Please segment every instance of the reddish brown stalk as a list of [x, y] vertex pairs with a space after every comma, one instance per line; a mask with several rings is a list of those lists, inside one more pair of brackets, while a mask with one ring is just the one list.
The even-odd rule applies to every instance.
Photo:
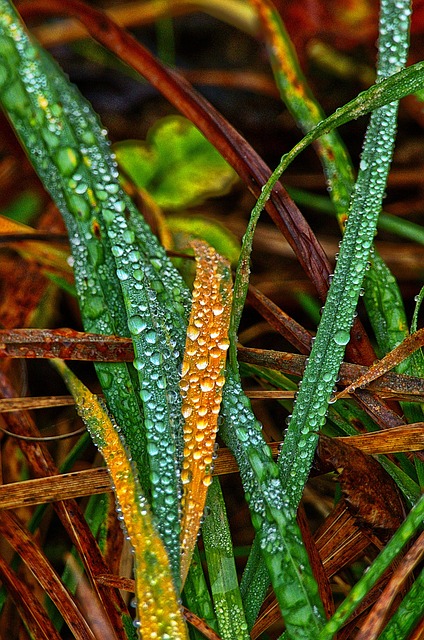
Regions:
[[47, 594], [54, 603], [77, 640], [95, 640], [93, 633], [81, 613], [75, 601], [61, 581], [41, 550], [32, 539], [30, 535], [23, 527], [14, 515], [3, 510], [0, 514], [0, 533], [14, 549], [36, 577]]
[[247, 300], [273, 328], [286, 338], [289, 342], [303, 354], [309, 354], [312, 347], [312, 335], [298, 323], [282, 310], [266, 296], [260, 291], [251, 285], [248, 291]]
[[[205, 135], [235, 170], [255, 197], [259, 197], [262, 187], [271, 175], [269, 167], [246, 141], [211, 104], [195, 91], [191, 85], [177, 72], [166, 68], [148, 51], [127, 32], [119, 26], [105, 14], [76, 0], [37, 0], [37, 2], [24, 2], [18, 6], [24, 17], [46, 15], [69, 15], [82, 22], [90, 35], [96, 40], [141, 74], [145, 78]], [[267, 212], [288, 241], [305, 272], [314, 284], [322, 302], [326, 297], [331, 266], [321, 246], [303, 216], [281, 184], [277, 183], [266, 205]], [[361, 324], [356, 320], [349, 348], [350, 359], [370, 365], [375, 359], [375, 354]]]
[[373, 381], [380, 377], [391, 369], [399, 364], [418, 349], [424, 345], [424, 327], [404, 339], [401, 344], [396, 347], [379, 361], [374, 364], [362, 375], [347, 386], [344, 390], [337, 394], [337, 399], [345, 396], [359, 388], [363, 388], [367, 386]]
[[55, 330], [43, 329], [12, 329], [8, 330], [0, 330], [0, 358], [8, 357], [29, 358], [59, 358], [67, 360], [108, 361], [112, 362], [131, 361], [135, 358], [131, 339], [114, 336], [106, 336], [75, 331], [71, 329], [59, 329]]
[[40, 603], [26, 583], [18, 577], [5, 560], [0, 555], [0, 579], [17, 608], [20, 616], [22, 620], [31, 634], [31, 637], [37, 640], [60, 640], [60, 637]]
[[416, 541], [413, 546], [402, 559], [382, 593], [365, 621], [361, 626], [361, 630], [357, 635], [355, 640], [375, 640], [378, 636], [384, 624], [386, 615], [394, 599], [401, 589], [403, 585], [414, 568], [420, 561], [424, 554], [424, 533], [422, 533]]

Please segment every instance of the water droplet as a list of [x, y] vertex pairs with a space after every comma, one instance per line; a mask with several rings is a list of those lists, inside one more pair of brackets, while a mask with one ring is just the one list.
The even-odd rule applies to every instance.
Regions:
[[203, 392], [207, 392], [213, 390], [214, 386], [214, 381], [210, 378], [205, 378], [200, 381], [200, 387]]
[[131, 333], [137, 335], [139, 334], [146, 329], [147, 325], [146, 320], [142, 317], [138, 315], [133, 315], [135, 316], [131, 316], [128, 320], [128, 327]]
[[53, 158], [56, 164], [60, 170], [61, 174], [65, 176], [70, 176], [76, 169], [80, 161], [80, 157], [79, 152], [71, 147], [61, 147], [56, 150]]
[[349, 344], [348, 343], [350, 339], [350, 334], [348, 331], [344, 330], [339, 330], [337, 331], [336, 331], [333, 337], [333, 338], [337, 345], [343, 346], [347, 344]]

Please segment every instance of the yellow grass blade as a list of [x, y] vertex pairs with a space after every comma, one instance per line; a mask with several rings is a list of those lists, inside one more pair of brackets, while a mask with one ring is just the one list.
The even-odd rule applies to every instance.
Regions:
[[99, 448], [106, 462], [112, 481], [117, 501], [117, 509], [121, 516], [134, 551], [136, 588], [137, 624], [143, 637], [150, 638], [161, 638], [168, 637], [174, 640], [188, 640], [188, 634], [174, 586], [167, 554], [164, 546], [154, 526], [149, 505], [143, 494], [124, 445], [119, 434], [119, 429], [107, 413], [102, 401], [89, 391], [61, 360], [53, 360], [54, 364], [61, 374], [74, 398], [80, 415], [84, 421], [95, 443]]

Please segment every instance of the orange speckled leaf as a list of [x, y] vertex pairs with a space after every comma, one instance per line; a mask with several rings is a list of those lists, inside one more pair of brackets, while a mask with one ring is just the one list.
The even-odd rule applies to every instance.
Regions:
[[230, 317], [232, 294], [230, 264], [211, 247], [202, 241], [192, 241], [196, 259], [196, 276], [193, 289], [193, 300], [187, 335], [180, 388], [183, 403], [182, 410], [185, 419], [184, 430], [184, 456], [182, 474], [183, 491], [182, 506], [181, 544], [182, 550], [181, 568], [182, 584], [185, 579], [200, 526], [206, 500], [207, 490], [212, 478], [214, 450], [224, 379], [226, 355], [229, 346], [228, 333]]
[[134, 551], [137, 612], [137, 623], [143, 638], [161, 638], [168, 637], [174, 640], [188, 640], [188, 634], [173, 582], [168, 557], [162, 541], [154, 527], [149, 505], [143, 494], [124, 445], [119, 434], [119, 428], [110, 417], [101, 401], [85, 387], [61, 360], [53, 360], [55, 365], [61, 374], [74, 398], [80, 415], [84, 421], [95, 443], [99, 448], [106, 462], [113, 484], [119, 511], [123, 518], [126, 530]]

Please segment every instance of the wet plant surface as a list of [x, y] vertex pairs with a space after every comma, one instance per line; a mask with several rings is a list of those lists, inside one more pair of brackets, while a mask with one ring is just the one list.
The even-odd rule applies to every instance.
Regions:
[[1, 201], [0, 402], [3, 429], [0, 528], [1, 627], [13, 637], [142, 638], [419, 638], [422, 632], [420, 524], [422, 520], [423, 445], [422, 281], [422, 42], [423, 21], [419, 2], [412, 15], [408, 2], [310, 3], [308, 10], [294, 2], [200, 3], [196, 14], [181, 3], [113, 3], [99, 8], [73, 0], [25, 2], [17, 8], [40, 43], [31, 39], [9, 0], [0, 0]]

